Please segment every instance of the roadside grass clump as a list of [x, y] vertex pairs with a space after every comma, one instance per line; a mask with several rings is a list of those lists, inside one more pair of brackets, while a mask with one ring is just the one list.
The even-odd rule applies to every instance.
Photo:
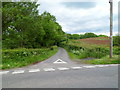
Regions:
[[55, 54], [58, 50], [57, 46], [52, 46], [54, 47], [48, 48], [33, 49], [27, 49], [23, 48], [17, 49], [11, 49], [3, 50], [2, 53], [2, 65], [0, 65], [1, 69], [8, 69], [13, 68], [20, 67], [36, 63], [44, 60]]
[[120, 59], [119, 55], [114, 55], [113, 58], [109, 58], [109, 55], [106, 56], [99, 59], [89, 60], [83, 61], [84, 63], [91, 64], [120, 64]]

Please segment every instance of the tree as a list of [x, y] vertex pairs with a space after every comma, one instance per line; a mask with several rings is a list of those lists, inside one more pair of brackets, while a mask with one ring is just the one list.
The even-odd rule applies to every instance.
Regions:
[[3, 34], [2, 32], [3, 38], [2, 37], [3, 43], [3, 47], [8, 48], [17, 48], [21, 47], [30, 48], [38, 48], [47, 46], [48, 47], [54, 45], [59, 45], [60, 42], [63, 41], [65, 32], [64, 34], [63, 30], [62, 32], [62, 27], [56, 22], [56, 18], [48, 12], [44, 12], [43, 14], [39, 15], [38, 12], [37, 8], [39, 5], [34, 2], [3, 2], [3, 9], [2, 7], [3, 14], [3, 18], [2, 22], [3, 24], [2, 29], [3, 27]]
[[93, 33], [85, 33], [84, 36], [86, 38], [97, 37], [97, 35]]
[[45, 35], [43, 39], [44, 39], [43, 44], [44, 42], [44, 46], [49, 46], [57, 44], [57, 46], [62, 39], [64, 34], [64, 32], [63, 32], [61, 27], [56, 21], [56, 20], [55, 16], [54, 16], [47, 12], [43, 12], [45, 13], [41, 14], [42, 21], [42, 25], [45, 32]]
[[[3, 2], [2, 15], [3, 13], [2, 17], [3, 21], [2, 19], [3, 26], [2, 27], [3, 31], [2, 36], [3, 34], [3, 41], [6, 45], [5, 45], [6, 47], [10, 48], [14, 48], [13, 47], [8, 46], [10, 45], [7, 46], [8, 43], [9, 44], [13, 44], [13, 46], [14, 46], [16, 42], [17, 44], [16, 46], [19, 47], [24, 47], [24, 44], [26, 44], [29, 38], [27, 38], [28, 36], [28, 32], [32, 33], [34, 27], [33, 22], [36, 18], [38, 15], [38, 9], [37, 11], [38, 4], [37, 4], [34, 2]], [[14, 40], [13, 38], [12, 36], [14, 36]], [[7, 44], [6, 43], [4, 42], [8, 42]], [[12, 33], [11, 31], [12, 29]], [[7, 41], [9, 40], [9, 42]], [[4, 45], [3, 43], [3, 47]], [[14, 44], [13, 43], [14, 41]], [[17, 47], [14, 47], [15, 48]]]

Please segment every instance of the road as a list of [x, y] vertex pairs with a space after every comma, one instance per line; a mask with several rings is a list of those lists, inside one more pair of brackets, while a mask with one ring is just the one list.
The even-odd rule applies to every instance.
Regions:
[[84, 65], [77, 62], [74, 62], [70, 60], [68, 55], [66, 51], [62, 48], [59, 48], [59, 51], [54, 55], [48, 59], [44, 61], [37, 64], [25, 67], [14, 69], [3, 71], [0, 72], [0, 73], [2, 76], [2, 88], [118, 88], [118, 65], [113, 64], [109, 65], [88, 65], [84, 64]]

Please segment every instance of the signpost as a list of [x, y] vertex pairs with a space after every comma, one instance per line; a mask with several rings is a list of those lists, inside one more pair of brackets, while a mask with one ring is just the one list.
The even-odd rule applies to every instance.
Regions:
[[113, 23], [113, 0], [109, 0], [110, 6], [110, 58], [112, 58], [113, 54], [113, 40], [112, 35]]

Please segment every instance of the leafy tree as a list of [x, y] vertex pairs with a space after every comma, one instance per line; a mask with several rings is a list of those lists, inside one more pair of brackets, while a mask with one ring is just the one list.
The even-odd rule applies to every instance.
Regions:
[[[24, 46], [29, 40], [28, 35], [29, 37], [29, 34], [34, 32], [39, 28], [34, 28], [33, 25], [34, 27], [33, 23], [34, 25], [33, 20], [35, 23], [35, 20], [38, 15], [38, 11], [37, 9], [38, 5], [34, 2], [30, 3], [32, 2], [3, 2], [2, 15], [3, 13], [2, 17], [3, 21], [2, 19], [3, 27], [2, 25], [3, 30], [3, 34], [2, 32], [3, 38], [3, 45], [4, 47], [4, 43], [7, 48], [11, 48], [24, 47]], [[33, 39], [35, 38], [31, 39], [31, 42]], [[34, 34], [35, 35], [30, 35], [32, 36], [36, 35]], [[18, 47], [13, 46], [15, 45]], [[14, 38], [12, 37], [13, 35], [14, 37]], [[13, 45], [12, 47], [10, 46]], [[12, 33], [11, 31], [12, 29]]]
[[97, 35], [93, 33], [85, 33], [84, 36], [86, 38], [97, 37]]
[[56, 17], [47, 12], [42, 13], [44, 14], [39, 15], [38, 12], [37, 8], [39, 5], [34, 2], [3, 2], [3, 6], [2, 10], [3, 14], [2, 20], [3, 26], [2, 25], [3, 30], [3, 34], [2, 32], [3, 38], [2, 37], [3, 43], [3, 47], [8, 48], [17, 48], [21, 47], [30, 48], [38, 48], [47, 46], [48, 47], [54, 45], [59, 45], [59, 43], [65, 39], [64, 36], [65, 33], [62, 31], [62, 27], [56, 22]]
[[61, 26], [56, 22], [56, 18], [54, 16], [47, 12], [45, 12], [41, 15], [42, 19], [42, 25], [45, 32], [44, 41], [43, 40], [44, 46], [49, 46], [57, 44], [62, 40], [62, 37], [64, 33], [62, 30]]

